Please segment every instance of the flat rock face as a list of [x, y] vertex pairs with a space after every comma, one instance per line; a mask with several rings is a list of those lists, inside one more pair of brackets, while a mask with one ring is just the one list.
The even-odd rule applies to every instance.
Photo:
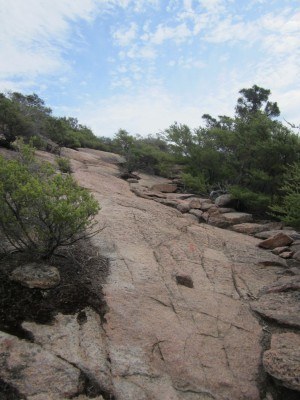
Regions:
[[58, 285], [60, 281], [60, 276], [59, 272], [57, 268], [49, 265], [45, 265], [36, 263], [31, 263], [18, 267], [12, 271], [11, 275], [11, 279], [20, 283], [24, 286], [31, 288], [49, 289]]
[[[260, 400], [259, 389], [256, 381], [261, 361], [261, 327], [249, 306], [249, 301], [255, 297], [264, 285], [274, 282], [274, 270], [282, 267], [262, 267], [259, 263], [269, 259], [277, 261], [278, 257], [256, 247], [257, 239], [192, 221], [176, 210], [153, 201], [136, 196], [130, 191], [127, 183], [108, 174], [104, 167], [97, 169], [79, 165], [74, 174], [80, 183], [94, 192], [102, 207], [98, 219], [107, 228], [93, 240], [103, 255], [110, 257], [111, 272], [104, 290], [109, 310], [105, 317], [106, 350], [111, 362], [110, 367], [114, 393], [119, 400], [145, 399], [158, 400], [164, 399], [185, 400], [213, 399], [220, 400]], [[252, 218], [247, 214], [229, 213], [232, 221], [243, 222]], [[175, 279], [179, 276], [189, 277], [187, 285], [181, 284]]]
[[79, 381], [80, 371], [65, 361], [45, 350], [39, 345], [30, 343], [24, 340], [21, 340], [13, 336], [0, 331], [0, 363], [1, 377], [7, 382], [15, 387], [22, 395], [29, 396], [39, 395], [44, 392], [50, 396], [56, 396], [56, 398], [68, 398], [76, 394], [79, 389]]
[[291, 292], [281, 293], [273, 293], [267, 294], [263, 296], [257, 301], [252, 303], [251, 308], [260, 314], [265, 317], [278, 322], [278, 323], [294, 327], [300, 329], [300, 291], [296, 290]]
[[278, 381], [278, 383], [290, 389], [300, 391], [300, 334], [290, 333], [274, 334], [272, 337], [270, 350], [266, 351], [263, 356], [263, 366], [268, 373]]

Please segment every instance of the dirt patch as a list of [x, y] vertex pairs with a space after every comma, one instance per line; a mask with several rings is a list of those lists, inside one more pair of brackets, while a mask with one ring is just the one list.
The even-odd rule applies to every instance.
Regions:
[[[90, 242], [86, 241], [77, 244], [68, 249], [62, 250], [47, 263], [60, 269], [61, 283], [56, 287], [48, 290], [30, 289], [10, 280], [9, 275], [13, 269], [31, 260], [21, 254], [1, 255], [0, 262], [0, 330], [27, 340], [32, 340], [30, 334], [22, 328], [21, 324], [25, 320], [48, 325], [57, 313], [72, 314], [80, 311], [86, 307], [92, 307], [100, 316], [103, 322], [106, 311], [106, 305], [102, 292], [102, 286], [109, 272], [109, 264], [106, 258], [102, 257]], [[11, 400], [24, 399], [14, 389], [1, 380], [0, 372], [0, 399]], [[95, 397], [95, 393], [100, 394], [101, 390], [97, 390], [87, 381], [86, 392], [92, 392], [90, 397]]]

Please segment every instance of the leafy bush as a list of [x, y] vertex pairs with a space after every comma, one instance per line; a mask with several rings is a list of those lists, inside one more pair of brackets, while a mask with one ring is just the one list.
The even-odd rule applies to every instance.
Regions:
[[300, 163], [295, 163], [285, 175], [284, 178], [285, 183], [280, 190], [284, 193], [281, 203], [271, 206], [270, 209], [274, 211], [273, 216], [277, 216], [284, 222], [292, 226], [299, 228], [300, 226]]
[[232, 186], [229, 190], [234, 199], [238, 200], [240, 204], [239, 203], [239, 208], [244, 209], [250, 212], [256, 212], [263, 213], [267, 210], [270, 203], [270, 197], [262, 193], [258, 192], [254, 192], [249, 189], [238, 186]]
[[184, 173], [183, 175], [182, 173], [182, 180], [186, 188], [187, 188], [196, 192], [197, 193], [207, 193], [207, 188], [204, 176], [200, 175], [194, 176], [188, 173]]
[[82, 238], [87, 238], [95, 233], [93, 218], [100, 209], [98, 203], [86, 189], [80, 187], [70, 175], [63, 176], [55, 173], [54, 167], [47, 163], [38, 163], [32, 155], [30, 146], [24, 145], [21, 154], [21, 160], [6, 160], [0, 156], [0, 230], [7, 240], [16, 250], [33, 254], [39, 257], [46, 258], [50, 257], [58, 247], [70, 245]]
[[56, 162], [60, 171], [63, 173], [71, 173], [72, 171], [71, 164], [69, 159], [64, 157], [56, 157]]

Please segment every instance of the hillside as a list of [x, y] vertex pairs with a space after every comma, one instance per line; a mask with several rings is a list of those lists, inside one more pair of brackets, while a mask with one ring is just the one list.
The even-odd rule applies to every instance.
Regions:
[[[79, 381], [82, 374], [97, 385], [105, 399], [130, 400], [134, 399], [223, 400], [294, 399], [297, 395], [292, 389], [299, 389], [299, 298], [299, 290], [281, 289], [288, 282], [298, 280], [283, 258], [257, 247], [260, 239], [200, 223], [172, 208], [135, 195], [127, 182], [119, 178], [118, 163], [120, 156], [95, 150], [82, 149], [78, 151], [65, 149], [65, 155], [70, 157], [75, 176], [79, 183], [92, 191], [102, 208], [97, 217], [103, 229], [92, 241], [99, 253], [108, 259], [110, 267], [109, 274], [103, 288], [106, 315], [100, 319], [96, 308], [87, 307], [73, 316], [59, 313], [50, 325], [41, 325], [34, 322], [23, 322], [23, 328], [30, 333], [31, 343], [2, 332], [0, 336], [0, 346], [2, 357], [10, 346], [10, 357], [1, 367], [1, 377], [29, 400], [75, 398], [81, 391]], [[163, 178], [152, 178], [142, 175], [139, 185], [151, 186], [155, 183], [168, 182]], [[264, 356], [265, 364], [281, 384], [277, 387], [262, 366], [263, 353], [271, 347], [271, 351]], [[260, 318], [264, 308], [271, 314], [272, 321]], [[37, 351], [47, 355], [38, 360], [33, 355]], [[41, 158], [53, 158], [48, 153], [38, 152]], [[281, 288], [278, 292], [266, 289], [275, 285]], [[42, 364], [47, 376], [37, 373]], [[22, 373], [18, 375], [11, 373], [18, 368]], [[102, 285], [101, 281], [96, 288], [100, 294]], [[87, 276], [83, 270], [82, 280]]]

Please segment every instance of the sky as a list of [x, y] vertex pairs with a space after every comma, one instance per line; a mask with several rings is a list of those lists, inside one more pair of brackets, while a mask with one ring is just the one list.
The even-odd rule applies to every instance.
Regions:
[[70, 116], [78, 118], [79, 122], [90, 127], [97, 136], [112, 136], [121, 128], [132, 134], [146, 135], [161, 132], [175, 122], [187, 124], [192, 128], [202, 124], [201, 117], [204, 113], [233, 116], [239, 90], [256, 85], [272, 90], [271, 100], [278, 102], [282, 117], [298, 126], [300, 122], [300, 0], [64, 0], [0, 0], [0, 92], [17, 91], [26, 94], [37, 93], [53, 111], [55, 116]]

